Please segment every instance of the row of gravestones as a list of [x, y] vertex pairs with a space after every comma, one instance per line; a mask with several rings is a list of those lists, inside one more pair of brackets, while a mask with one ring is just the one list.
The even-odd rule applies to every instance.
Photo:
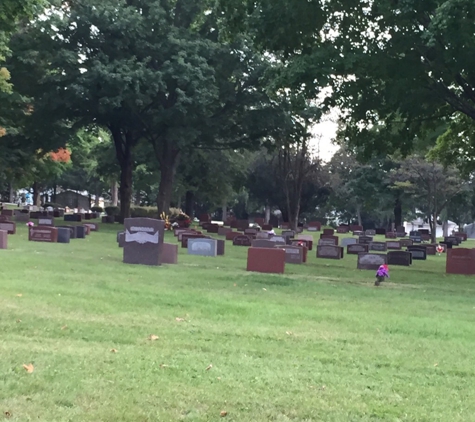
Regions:
[[[178, 249], [177, 245], [163, 243], [164, 221], [140, 218], [138, 219], [125, 219], [125, 232], [121, 233], [119, 237], [123, 236], [124, 262], [135, 264], [158, 265], [162, 263], [175, 263]], [[248, 250], [247, 265], [247, 271], [284, 273], [286, 263], [301, 263], [306, 262], [306, 248], [298, 245], [268, 244], [261, 246], [273, 246], [273, 248], [255, 246], [251, 245]], [[386, 254], [381, 254], [365, 252], [358, 254], [357, 269], [377, 270], [381, 264], [398, 265], [411, 265], [413, 259], [426, 259], [429, 249], [432, 254], [431, 244], [422, 246], [409, 246], [409, 251], [391, 251]], [[448, 251], [447, 268], [447, 273], [475, 273], [475, 250], [469, 249], [456, 249]], [[192, 233], [176, 232], [177, 237], [181, 238], [182, 244], [187, 241], [188, 250], [195, 254], [210, 256], [208, 251], [212, 251], [212, 256], [216, 256], [218, 240], [195, 236], [204, 236], [200, 233]], [[317, 257], [341, 259], [343, 255], [343, 247], [334, 246], [331, 253], [326, 253], [324, 248], [328, 250], [332, 246], [320, 245], [317, 248]]]
[[60, 210], [54, 211], [33, 211], [18, 209], [11, 210], [1, 210], [0, 217], [4, 216], [17, 222], [27, 222], [31, 220], [37, 220], [45, 218], [64, 218], [64, 221], [69, 221], [80, 222], [84, 220], [88, 220], [95, 219], [100, 217], [100, 213], [93, 212], [89, 213], [68, 214], [64, 214], [64, 211]]

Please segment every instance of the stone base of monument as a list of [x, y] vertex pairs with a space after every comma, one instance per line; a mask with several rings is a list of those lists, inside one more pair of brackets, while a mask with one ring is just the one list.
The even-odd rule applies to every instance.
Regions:
[[4, 230], [0, 230], [0, 249], [8, 249], [8, 232]]
[[57, 229], [58, 235], [57, 242], [60, 243], [70, 243], [71, 231], [69, 228], [65, 227], [58, 227]]
[[161, 259], [161, 263], [164, 264], [177, 264], [178, 262], [178, 244], [163, 243], [162, 248]]
[[283, 249], [257, 248], [250, 247], [248, 250], [247, 265], [247, 271], [266, 273], [272, 273], [283, 274], [285, 270], [285, 264], [286, 254]]

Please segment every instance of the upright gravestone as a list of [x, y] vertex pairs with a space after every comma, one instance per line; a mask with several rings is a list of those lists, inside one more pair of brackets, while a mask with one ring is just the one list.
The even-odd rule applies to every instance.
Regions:
[[357, 269], [368, 270], [376, 270], [382, 265], [387, 263], [387, 254], [363, 253], [358, 254]]
[[458, 248], [456, 249], [449, 249], [447, 252], [446, 271], [448, 274], [475, 275], [475, 249]]
[[350, 233], [349, 232], [349, 227], [347, 226], [341, 226], [337, 227], [337, 233], [342, 234]]
[[417, 231], [411, 231], [409, 235], [410, 240], [414, 241], [412, 242], [415, 243], [420, 243], [422, 242], [422, 238], [421, 234]]
[[26, 222], [30, 221], [30, 212], [27, 210], [15, 210], [14, 214], [14, 218], [16, 222]]
[[400, 239], [399, 241], [401, 245], [401, 247], [406, 247], [411, 246], [413, 245], [413, 241], [410, 239]]
[[256, 240], [252, 240], [252, 242], [251, 247], [256, 248], [273, 248], [278, 245], [280, 246], [284, 246], [287, 244], [284, 242], [274, 242], [270, 240], [260, 239], [254, 239]]
[[134, 264], [138, 264], [156, 266], [161, 264], [160, 253], [161, 245], [164, 239], [164, 221], [148, 218], [128, 218], [124, 220], [125, 230], [125, 239], [123, 259], [123, 263]]
[[256, 235], [256, 239], [260, 239], [265, 240], [269, 239], [270, 236], [268, 232], [264, 231], [262, 232], [258, 232]]
[[375, 234], [378, 235], [386, 235], [387, 230], [384, 228], [376, 228], [375, 230]]
[[85, 223], [84, 226], [89, 227], [90, 231], [98, 231], [99, 229], [99, 225], [96, 223]]
[[228, 240], [233, 241], [235, 237], [241, 236], [243, 235], [239, 232], [238, 232], [231, 231], [226, 233], [226, 240]]
[[268, 239], [272, 242], [280, 242], [278, 243], [284, 242], [282, 243], [287, 244], [287, 238], [286, 238], [282, 236], [272, 236]]
[[7, 222], [11, 221], [11, 217], [9, 216], [4, 215], [0, 215], [0, 222]]
[[375, 236], [376, 234], [376, 230], [372, 229], [367, 230], [365, 232], [365, 236]]
[[345, 238], [341, 239], [341, 244], [343, 247], [347, 247], [349, 245], [353, 245], [357, 243], [357, 239], [355, 238]]
[[258, 230], [253, 228], [249, 228], [244, 230], [244, 235], [250, 236], [254, 238], [255, 238], [256, 234], [257, 236]]
[[221, 236], [227, 236], [225, 235], [229, 232], [232, 232], [232, 229], [229, 227], [219, 227], [218, 230], [218, 235]]
[[335, 234], [335, 230], [333, 229], [324, 229], [323, 231], [323, 235], [327, 235], [332, 236]]
[[0, 230], [0, 249], [8, 249], [8, 232], [4, 230]]
[[273, 230], [273, 226], [270, 224], [265, 224], [261, 226], [262, 230], [269, 231]]
[[335, 239], [331, 238], [320, 238], [318, 242], [318, 246], [338, 246], [338, 245]]
[[275, 245], [276, 248], [284, 249], [285, 253], [285, 263], [292, 264], [302, 264], [304, 261], [304, 248], [296, 246], [288, 246], [290, 245], [283, 246], [279, 245]]
[[320, 234], [320, 239], [332, 239], [334, 240], [334, 244], [337, 245], [339, 244], [339, 237], [334, 235], [322, 234], [321, 236]]
[[254, 248], [250, 247], [248, 250], [247, 265], [247, 271], [266, 273], [275, 273], [282, 274], [285, 270], [285, 252], [283, 249], [275, 248], [270, 249], [262, 248]]
[[15, 222], [7, 221], [3, 221], [5, 222], [0, 222], [0, 230], [5, 231], [6, 231], [11, 235], [16, 233], [16, 224]]
[[124, 247], [125, 243], [125, 232], [121, 232], [117, 233], [117, 242], [119, 247], [122, 248]]
[[316, 257], [319, 258], [334, 259], [338, 260], [343, 258], [344, 256], [344, 250], [341, 246], [318, 245], [317, 248], [317, 252]]
[[57, 228], [48, 226], [37, 226], [35, 227], [29, 227], [29, 241], [42, 242], [56, 243], [58, 239], [58, 232]]
[[211, 257], [217, 257], [217, 242], [215, 239], [199, 238], [191, 239], [188, 242], [188, 255], [195, 255]]
[[418, 248], [414, 246], [408, 246], [406, 250], [412, 254], [412, 259], [415, 260], [426, 260], [427, 258], [427, 253], [425, 249], [426, 248]]
[[402, 248], [401, 242], [399, 241], [387, 241], [386, 243], [388, 251], [389, 250], [401, 250]]
[[54, 218], [52, 217], [46, 217], [40, 216], [38, 219], [38, 225], [43, 226], [54, 226]]
[[233, 238], [233, 246], [243, 246], [250, 247], [251, 245], [252, 240], [249, 236], [245, 235], [240, 235]]
[[356, 243], [358, 244], [348, 245], [347, 248], [347, 254], [352, 255], [357, 255], [361, 253], [367, 253], [369, 249], [369, 245], [367, 244], [360, 244]]
[[387, 246], [386, 242], [374, 242], [374, 241], [369, 243], [369, 251], [387, 252]]
[[64, 225], [66, 226], [56, 226], [59, 228], [68, 228], [70, 231], [70, 239], [76, 239], [77, 237], [77, 226], [70, 226]]
[[313, 242], [314, 240], [312, 235], [306, 235], [300, 234], [297, 236], [297, 240], [302, 240], [307, 242], [307, 246], [310, 251], [313, 249]]
[[218, 233], [220, 226], [217, 224], [209, 224], [207, 228], [207, 232], [209, 233], [218, 234]]
[[386, 232], [385, 237], [387, 239], [395, 239], [397, 238], [397, 234], [394, 232]]
[[2, 211], [1, 209], [0, 215], [6, 216], [13, 217], [14, 213], [13, 210], [7, 209], [3, 209]]
[[387, 254], [387, 264], [389, 265], [406, 266], [410, 266], [412, 263], [412, 255], [410, 252], [402, 251], [389, 251]]
[[320, 231], [321, 229], [321, 222], [317, 221], [311, 221], [313, 222], [309, 222], [308, 225], [307, 230], [310, 231]]
[[63, 227], [59, 227], [57, 228], [58, 234], [57, 242], [60, 243], [70, 243], [71, 231], [69, 228]]
[[359, 236], [358, 241], [359, 244], [367, 244], [369, 245], [372, 241], [373, 243], [373, 237], [367, 236]]
[[86, 230], [85, 226], [80, 225], [82, 226], [76, 226], [76, 238], [79, 239], [84, 239], [86, 236]]
[[218, 239], [216, 240], [217, 244], [217, 255], [220, 256], [224, 256], [225, 254], [225, 240], [223, 239]]

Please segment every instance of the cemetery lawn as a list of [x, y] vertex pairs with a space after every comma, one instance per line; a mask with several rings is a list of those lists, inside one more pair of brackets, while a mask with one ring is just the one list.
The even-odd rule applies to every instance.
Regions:
[[[473, 277], [445, 275], [445, 257], [430, 256], [426, 262], [416, 261], [411, 268], [391, 267], [391, 281], [374, 288], [374, 271], [356, 271], [356, 256], [346, 256], [343, 261], [317, 260], [313, 250], [306, 266], [287, 265], [285, 276], [245, 273], [247, 248], [234, 247], [226, 241], [226, 257], [210, 258], [190, 257], [180, 248], [179, 265], [154, 268], [121, 264], [122, 250], [117, 247], [115, 234], [119, 227], [102, 225], [100, 231], [68, 245], [27, 242], [27, 229], [20, 224], [16, 235], [9, 237], [9, 249], [0, 251], [0, 420], [60, 422], [71, 421], [242, 421], [475, 421], [475, 283]], [[31, 364], [32, 374], [22, 366]], [[172, 234], [167, 234], [168, 241], [175, 242]]]

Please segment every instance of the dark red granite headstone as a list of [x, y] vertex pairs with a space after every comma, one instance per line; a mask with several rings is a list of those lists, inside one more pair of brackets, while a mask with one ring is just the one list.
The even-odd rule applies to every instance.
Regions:
[[8, 232], [3, 230], [0, 230], [0, 249], [8, 249]]
[[446, 273], [451, 274], [471, 275], [475, 275], [475, 249], [461, 248], [454, 249], [447, 249]]
[[16, 233], [16, 224], [15, 222], [7, 221], [3, 221], [5, 222], [0, 222], [0, 230], [6, 231], [11, 235]]
[[226, 240], [228, 240], [233, 241], [235, 237], [240, 236], [242, 236], [242, 233], [238, 232], [231, 231], [226, 233]]
[[246, 235], [238, 235], [240, 236], [236, 236], [233, 240], [233, 246], [245, 246], [250, 247], [252, 242], [252, 238]]
[[344, 256], [344, 248], [339, 246], [322, 245], [318, 245], [317, 250], [316, 257], [319, 258], [334, 259], [338, 260], [343, 258]]
[[178, 245], [174, 244], [164, 243], [162, 244], [161, 257], [161, 263], [164, 264], [177, 264], [178, 258]]
[[29, 241], [43, 242], [56, 243], [58, 236], [57, 228], [49, 226], [38, 226], [34, 227], [29, 227]]
[[247, 271], [250, 271], [264, 273], [274, 273], [283, 274], [285, 270], [285, 250], [276, 248], [271, 249], [263, 248], [254, 248], [250, 247], [248, 250], [247, 265]]

